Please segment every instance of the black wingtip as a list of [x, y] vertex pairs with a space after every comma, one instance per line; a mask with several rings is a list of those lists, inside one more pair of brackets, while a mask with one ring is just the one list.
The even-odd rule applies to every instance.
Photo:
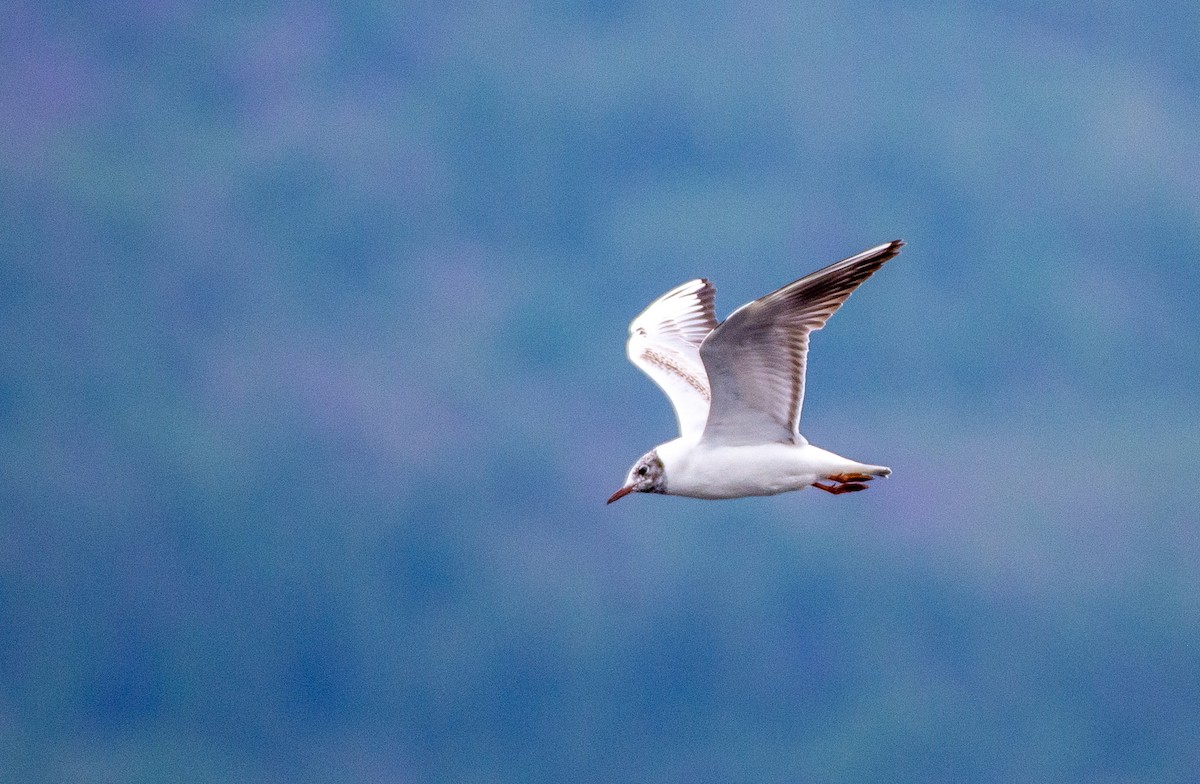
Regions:
[[859, 264], [864, 264], [873, 272], [880, 266], [898, 255], [905, 242], [899, 238], [875, 247], [856, 255], [843, 260], [837, 264], [853, 261]]
[[902, 239], [896, 239], [886, 243], [884, 252], [889, 260], [891, 258], [899, 253], [901, 248], [906, 244]]
[[836, 268], [857, 269], [863, 276], [859, 282], [869, 276], [881, 266], [896, 256], [905, 244], [903, 240], [897, 239], [868, 249], [829, 266], [807, 277], [817, 278]]

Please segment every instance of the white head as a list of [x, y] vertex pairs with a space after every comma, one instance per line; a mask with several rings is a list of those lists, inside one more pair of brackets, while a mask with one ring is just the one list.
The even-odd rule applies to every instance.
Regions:
[[655, 449], [640, 457], [628, 474], [625, 484], [610, 497], [607, 502], [609, 504], [633, 492], [654, 493], [666, 493], [666, 483], [663, 464]]

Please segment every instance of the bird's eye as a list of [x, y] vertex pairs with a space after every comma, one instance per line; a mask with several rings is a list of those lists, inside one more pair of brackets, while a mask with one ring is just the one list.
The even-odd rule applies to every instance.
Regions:
[[648, 466], [642, 464], [637, 470], [637, 474], [640, 476], [645, 476], [648, 471]]

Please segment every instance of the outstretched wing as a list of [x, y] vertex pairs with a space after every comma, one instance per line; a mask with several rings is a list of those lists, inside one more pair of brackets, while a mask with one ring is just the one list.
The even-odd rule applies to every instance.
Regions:
[[697, 279], [681, 285], [661, 296], [631, 322], [626, 351], [632, 363], [645, 372], [667, 395], [676, 413], [681, 435], [699, 434], [703, 431], [708, 414], [710, 398], [709, 383], [699, 352], [700, 345], [717, 324], [714, 312], [715, 287], [706, 279]]
[[711, 406], [702, 441], [712, 444], [732, 445], [780, 442], [806, 443], [798, 430], [804, 394], [806, 362], [810, 332], [820, 329], [857, 287], [898, 252], [903, 243], [898, 240], [871, 249], [806, 276], [738, 309], [705, 338], [699, 351], [711, 388]]

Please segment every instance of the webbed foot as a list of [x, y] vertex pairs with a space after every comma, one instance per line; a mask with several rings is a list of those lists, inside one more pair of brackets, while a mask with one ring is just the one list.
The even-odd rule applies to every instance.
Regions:
[[847, 481], [841, 481], [833, 477], [828, 477], [840, 483], [833, 485], [827, 485], [817, 482], [813, 483], [814, 487], [836, 495], [851, 492], [855, 492], [868, 489], [867, 485], [859, 482]]

